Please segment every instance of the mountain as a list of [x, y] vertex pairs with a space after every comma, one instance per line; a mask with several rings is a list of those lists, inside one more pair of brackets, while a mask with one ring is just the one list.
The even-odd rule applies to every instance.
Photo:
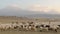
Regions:
[[0, 9], [0, 16], [19, 16], [32, 17], [40, 17], [51, 18], [56, 17], [60, 17], [60, 13], [59, 15], [56, 11], [50, 11], [47, 13], [43, 11], [38, 12], [40, 11], [34, 11], [24, 10], [18, 7], [13, 7], [9, 6], [3, 9]]
[[26, 15], [35, 14], [36, 12], [25, 10], [19, 8], [13, 7], [7, 7], [3, 9], [0, 9], [0, 16], [22, 16]]

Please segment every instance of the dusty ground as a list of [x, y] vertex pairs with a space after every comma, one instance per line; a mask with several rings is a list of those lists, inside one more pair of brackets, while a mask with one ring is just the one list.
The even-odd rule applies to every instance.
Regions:
[[56, 22], [60, 21], [60, 18], [53, 18], [54, 20], [46, 18], [35, 18], [33, 19], [25, 17], [21, 17], [11, 16], [0, 16], [0, 23], [9, 23], [19, 21], [17, 22], [22, 22], [33, 21], [42, 22], [46, 22], [50, 21], [53, 22], [58, 21]]
[[23, 32], [19, 31], [0, 31], [0, 34], [60, 34], [60, 31], [56, 32], [51, 31], [47, 32], [25, 32], [21, 31]]

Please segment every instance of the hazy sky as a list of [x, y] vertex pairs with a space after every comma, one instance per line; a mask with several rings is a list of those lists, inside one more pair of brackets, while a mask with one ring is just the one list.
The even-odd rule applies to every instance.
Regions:
[[45, 11], [46, 12], [51, 11], [55, 11], [59, 13], [60, 13], [60, 0], [0, 0], [0, 9], [4, 8], [8, 6], [10, 6], [20, 8], [28, 10], [39, 11]]

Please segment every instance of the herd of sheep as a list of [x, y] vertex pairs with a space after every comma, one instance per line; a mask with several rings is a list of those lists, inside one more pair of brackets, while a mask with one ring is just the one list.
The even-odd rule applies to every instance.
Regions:
[[48, 31], [53, 31], [57, 32], [58, 30], [59, 28], [60, 30], [60, 25], [56, 25], [52, 24], [54, 25], [47, 24], [43, 24], [31, 22], [27, 23], [17, 23], [19, 22], [13, 23], [12, 21], [12, 23], [0, 24], [0, 31], [13, 30], [26, 31], [38, 31], [42, 32], [43, 30]]

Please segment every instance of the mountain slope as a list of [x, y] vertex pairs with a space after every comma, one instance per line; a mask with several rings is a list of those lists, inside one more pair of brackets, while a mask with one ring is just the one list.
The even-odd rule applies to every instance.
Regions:
[[54, 17], [60, 17], [60, 13], [59, 15], [56, 11], [50, 11], [46, 13], [47, 12], [42, 11], [38, 12], [40, 11], [34, 11], [24, 10], [18, 7], [13, 7], [9, 6], [3, 9], [0, 9], [0, 16], [20, 16], [33, 17], [47, 17], [45, 18]]

